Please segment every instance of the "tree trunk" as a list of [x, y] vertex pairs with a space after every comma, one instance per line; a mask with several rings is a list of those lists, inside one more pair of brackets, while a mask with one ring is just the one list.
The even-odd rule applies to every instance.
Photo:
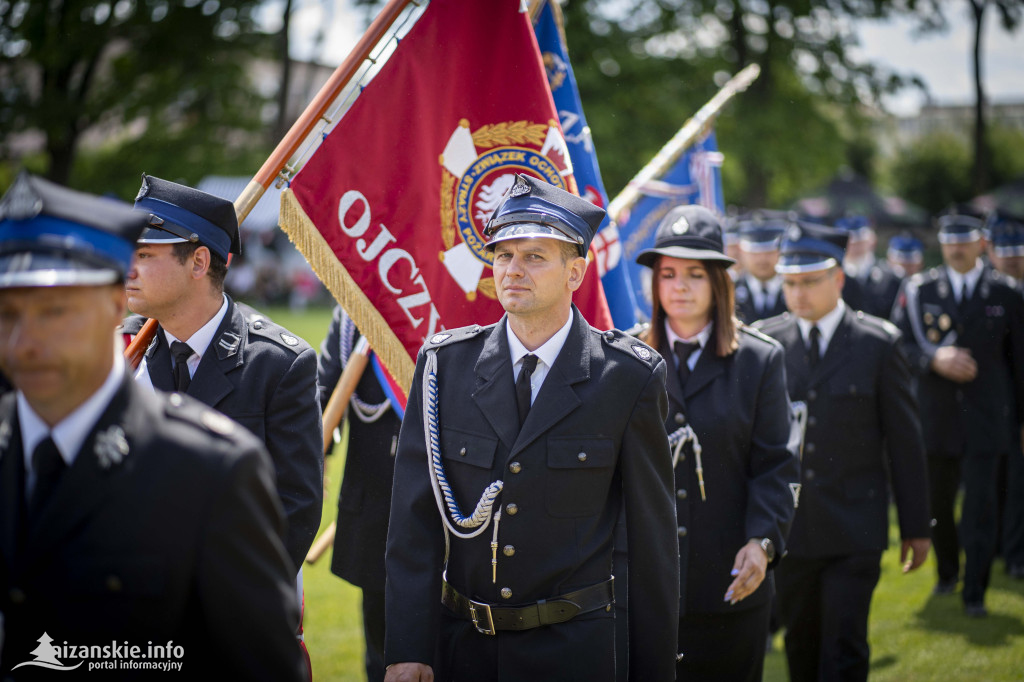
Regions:
[[46, 151], [50, 162], [46, 177], [56, 183], [67, 186], [69, 183], [70, 175], [75, 155], [78, 137], [77, 133], [69, 131], [67, 135], [62, 136], [58, 139], [48, 136], [46, 144]]
[[271, 143], [275, 144], [286, 135], [292, 123], [288, 110], [288, 102], [291, 78], [292, 66], [289, 51], [289, 39], [290, 17], [294, 0], [286, 0], [283, 12], [283, 23], [278, 43], [279, 47], [279, 57], [281, 61], [281, 78], [278, 96], [278, 106], [277, 119], [274, 128]]
[[973, 73], [975, 89], [973, 142], [974, 150], [974, 159], [972, 175], [972, 190], [975, 196], [989, 189], [990, 179], [990, 162], [985, 114], [985, 99], [981, 65], [984, 21], [984, 16], [988, 0], [970, 0], [974, 24], [974, 38], [972, 58]]

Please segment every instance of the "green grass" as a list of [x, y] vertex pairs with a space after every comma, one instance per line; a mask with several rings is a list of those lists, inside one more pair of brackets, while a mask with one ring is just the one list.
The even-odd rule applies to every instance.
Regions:
[[[939, 597], [930, 595], [936, 577], [933, 557], [919, 570], [906, 576], [900, 572], [898, 548], [884, 553], [881, 579], [873, 600], [870, 626], [871, 680], [909, 682], [968, 680], [994, 682], [1024, 679], [1024, 581], [1011, 580], [1004, 574], [1002, 561], [996, 561], [987, 600], [990, 616], [983, 620], [969, 619], [963, 613], [959, 595]], [[359, 591], [329, 572], [330, 552], [315, 565], [305, 567], [306, 605], [306, 641], [312, 657], [316, 682], [355, 682], [364, 680]], [[267, 308], [267, 315], [318, 348], [329, 324], [330, 310], [314, 309], [295, 315], [285, 309]], [[328, 459], [329, 494], [325, 500], [322, 528], [336, 517], [337, 494], [343, 469], [343, 453]], [[781, 635], [776, 637], [773, 650], [766, 659], [764, 679], [768, 682], [787, 680]]]

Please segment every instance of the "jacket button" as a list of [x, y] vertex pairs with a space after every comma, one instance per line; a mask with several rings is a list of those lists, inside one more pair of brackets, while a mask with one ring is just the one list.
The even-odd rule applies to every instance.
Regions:
[[677, 498], [681, 500], [685, 500], [687, 497], [687, 491], [684, 489], [679, 489], [677, 492]]
[[105, 584], [108, 591], [115, 592], [119, 592], [122, 588], [122, 581], [118, 576], [114, 575], [109, 575], [106, 579]]
[[813, 454], [815, 451], [815, 444], [813, 443], [807, 443], [804, 448], [806, 453], [809, 454]]
[[681, 413], [676, 413], [676, 414], [674, 418], [677, 425], [681, 425], [685, 424], [686, 420], [684, 415]]
[[516, 474], [520, 473], [522, 469], [521, 463], [517, 462], [512, 462], [509, 466], [511, 473]]
[[500, 589], [500, 594], [502, 598], [507, 600], [512, 598], [512, 589], [508, 587], [504, 587]]
[[686, 536], [688, 532], [686, 527], [682, 526], [681, 526], [677, 528], [677, 533], [678, 537], [684, 537]]
[[510, 557], [514, 556], [516, 550], [514, 546], [510, 544], [511, 545], [505, 545], [503, 549], [503, 553], [506, 557]]
[[816, 417], [812, 416], [808, 416], [808, 422], [807, 420], [808, 426], [812, 427], [816, 425], [817, 422]]
[[682, 452], [680, 452], [679, 459], [680, 462], [682, 462], [686, 461], [686, 454]]
[[812, 481], [815, 477], [815, 473], [813, 469], [808, 469], [804, 471], [804, 476], [807, 481]]
[[812, 401], [816, 399], [817, 395], [816, 390], [812, 389], [810, 389], [807, 393], [807, 398]]
[[258, 330], [262, 329], [263, 325], [262, 321], [256, 320], [258, 321], [253, 322], [253, 325], [252, 325], [254, 329]]
[[582, 452], [578, 453], [577, 457], [580, 462], [585, 462], [587, 459], [587, 455], [585, 452]]
[[464, 447], [460, 449], [459, 454], [459, 455], [464, 457], [467, 453], [467, 449]]
[[26, 600], [26, 594], [19, 588], [16, 587], [9, 590], [9, 597], [10, 601], [14, 604], [23, 604]]
[[518, 507], [516, 503], [510, 503], [506, 505], [506, 512], [510, 515], [516, 515], [518, 512]]

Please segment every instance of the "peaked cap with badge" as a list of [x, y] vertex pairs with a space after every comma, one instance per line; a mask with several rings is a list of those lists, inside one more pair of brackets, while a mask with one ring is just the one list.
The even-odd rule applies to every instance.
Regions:
[[149, 213], [148, 227], [138, 240], [138, 244], [196, 243], [207, 247], [226, 261], [230, 254], [240, 254], [239, 229], [237, 216], [232, 202], [205, 192], [143, 173], [141, 187], [135, 200], [135, 208]]
[[887, 254], [888, 258], [898, 263], [919, 263], [923, 261], [924, 250], [924, 246], [920, 239], [909, 232], [902, 232], [893, 236], [889, 242]]
[[653, 246], [640, 252], [637, 256], [636, 263], [648, 267], [653, 267], [659, 256], [667, 256], [684, 259], [692, 259], [706, 261], [719, 261], [730, 264], [736, 263], [735, 259], [725, 255], [721, 226], [717, 217], [710, 210], [698, 205], [686, 205], [672, 208], [662, 219], [657, 228]]
[[1024, 217], [1013, 214], [1003, 209], [996, 209], [990, 214], [985, 223], [985, 227], [994, 252], [997, 256], [1004, 257], [1024, 256]]
[[740, 247], [749, 253], [758, 253], [778, 250], [783, 235], [792, 218], [789, 212], [766, 210], [758, 210], [739, 216], [737, 220]]
[[486, 246], [491, 251], [498, 242], [520, 238], [549, 238], [577, 245], [580, 257], [585, 257], [596, 231], [606, 215], [606, 211], [590, 202], [546, 182], [521, 174], [516, 174], [514, 183], [505, 198], [488, 220], [484, 235], [491, 237]]
[[68, 189], [22, 171], [0, 201], [0, 288], [50, 286], [74, 286], [112, 284], [123, 279], [131, 264], [135, 241], [146, 224], [145, 218], [120, 201], [98, 197]]
[[776, 267], [777, 272], [784, 274], [794, 274], [824, 270], [842, 264], [849, 237], [848, 233], [834, 228], [806, 221], [797, 221], [788, 227], [782, 241], [779, 261]]
[[982, 239], [984, 223], [981, 219], [968, 215], [954, 213], [941, 216], [937, 219], [938, 233], [938, 241], [942, 244], [968, 243]]

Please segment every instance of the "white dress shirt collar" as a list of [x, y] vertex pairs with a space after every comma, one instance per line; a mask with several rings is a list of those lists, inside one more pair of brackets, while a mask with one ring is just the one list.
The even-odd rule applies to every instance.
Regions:
[[[676, 341], [681, 341], [685, 343], [699, 343], [699, 348], [691, 353], [688, 359], [687, 364], [690, 370], [694, 368], [708, 341], [713, 328], [713, 322], [709, 322], [703, 329], [694, 336], [689, 338], [684, 338], [675, 333], [666, 318], [664, 326], [666, 337], [668, 344], [668, 348], [672, 350]], [[676, 358], [676, 363], [678, 366], [678, 358]]]
[[[222, 304], [217, 313], [188, 339], [184, 341], [194, 350], [188, 361], [190, 376], [194, 376], [196, 370], [204, 354], [211, 344], [216, 333], [227, 312], [229, 302], [224, 294]], [[175, 341], [180, 341], [170, 333], [164, 330], [168, 347]]]
[[517, 380], [522, 364], [522, 358], [526, 355], [531, 353], [538, 357], [538, 364], [531, 377], [532, 396], [531, 401], [535, 399], [546, 376], [560, 352], [571, 330], [574, 317], [573, 313], [570, 309], [568, 320], [552, 337], [534, 351], [528, 350], [515, 334], [506, 320], [506, 331], [513, 369], [513, 381]]
[[820, 334], [819, 344], [820, 356], [823, 357], [833, 336], [845, 313], [846, 305], [841, 298], [835, 308], [816, 322], [797, 317], [797, 322], [805, 345], [809, 345], [810, 331], [813, 326], [817, 326]]
[[962, 274], [947, 265], [946, 269], [954, 295], [955, 300], [959, 303], [959, 298], [964, 282], [967, 284], [967, 292], [968, 298], [972, 295], [983, 271], [984, 265], [979, 257], [972, 269], [967, 272]]

